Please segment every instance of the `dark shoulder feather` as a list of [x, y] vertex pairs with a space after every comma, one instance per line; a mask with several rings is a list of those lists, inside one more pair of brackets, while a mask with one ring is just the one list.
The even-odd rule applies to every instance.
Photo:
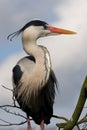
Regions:
[[35, 58], [32, 56], [26, 56], [26, 58], [34, 62], [36, 62]]
[[16, 65], [13, 69], [13, 82], [14, 82], [17, 87], [18, 85], [18, 84], [21, 78], [23, 73], [20, 66], [18, 65]]

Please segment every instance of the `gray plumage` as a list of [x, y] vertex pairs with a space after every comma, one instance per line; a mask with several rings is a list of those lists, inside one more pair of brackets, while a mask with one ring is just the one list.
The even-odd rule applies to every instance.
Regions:
[[[30, 83], [27, 84], [27, 78], [31, 75], [36, 63], [36, 62], [34, 58], [35, 57], [29, 56], [21, 59], [13, 69], [13, 75], [14, 91], [16, 99], [18, 102], [21, 108], [24, 111], [30, 116], [32, 117], [34, 121], [38, 124], [40, 124], [43, 116], [44, 116], [44, 122], [47, 124], [51, 123], [50, 122], [50, 118], [52, 117], [53, 113], [53, 107], [55, 95], [55, 86], [57, 86], [57, 83], [55, 75], [52, 69], [50, 69], [49, 76], [47, 80], [44, 85], [44, 80], [42, 80], [38, 85], [38, 80], [36, 78], [36, 83], [32, 84], [29, 80]], [[39, 77], [37, 78], [41, 78], [39, 71], [38, 69], [38, 71]], [[32, 81], [35, 80], [35, 77]], [[48, 68], [43, 67], [46, 69]], [[45, 79], [46, 81], [46, 76]]]
[[12, 40], [16, 35], [18, 36], [21, 32], [22, 34], [22, 40], [23, 48], [28, 55], [28, 56], [25, 57], [19, 60], [13, 69], [13, 78], [12, 76], [13, 81], [14, 95], [20, 106], [22, 110], [26, 112], [28, 116], [31, 116], [34, 121], [38, 124], [40, 124], [42, 130], [43, 130], [44, 126], [43, 125], [43, 120], [44, 122], [44, 123], [49, 124], [50, 122], [50, 120], [53, 114], [53, 107], [55, 96], [55, 89], [57, 86], [57, 81], [54, 73], [52, 69], [51, 60], [49, 52], [46, 47], [42, 46], [36, 44], [36, 40], [41, 37], [57, 34], [58, 33], [55, 33], [51, 32], [52, 26], [50, 29], [50, 27], [46, 22], [38, 20], [35, 20], [28, 23], [22, 28], [18, 31], [9, 35], [8, 38], [8, 39]]

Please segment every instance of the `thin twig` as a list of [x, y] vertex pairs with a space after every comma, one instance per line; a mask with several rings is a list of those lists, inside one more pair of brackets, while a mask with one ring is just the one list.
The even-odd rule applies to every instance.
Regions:
[[11, 123], [5, 120], [1, 119], [0, 119], [0, 121], [4, 122], [5, 123]]
[[80, 128], [78, 124], [77, 126], [78, 130], [80, 130]]
[[18, 106], [7, 105], [3, 105], [1, 106], [0, 107], [0, 108], [7, 107], [16, 108], [21, 110], [22, 109]]
[[87, 118], [82, 118], [81, 120], [77, 122], [77, 124], [81, 124], [87, 122]]
[[21, 117], [25, 119], [27, 119], [27, 118], [19, 113], [12, 112], [8, 110], [6, 109], [8, 108], [1, 108], [1, 109], [10, 114]]
[[7, 123], [5, 124], [0, 124], [0, 126], [9, 126], [18, 125], [22, 125], [26, 123], [28, 121], [23, 121], [19, 123], [14, 123], [8, 122], [2, 119], [0, 119], [2, 122]]
[[65, 121], [68, 121], [68, 119], [64, 117], [60, 116], [52, 115], [52, 117], [59, 119], [61, 119]]
[[13, 89], [8, 88], [3, 85], [1, 85], [2, 87], [12, 92], [13, 92]]
[[16, 106], [16, 99], [14, 95], [14, 91], [13, 94], [12, 98], [14, 106]]

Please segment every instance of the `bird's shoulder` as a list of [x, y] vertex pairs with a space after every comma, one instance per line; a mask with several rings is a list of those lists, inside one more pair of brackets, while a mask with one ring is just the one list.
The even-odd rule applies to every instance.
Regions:
[[36, 62], [34, 57], [32, 56], [27, 56], [22, 58], [18, 61], [17, 65], [18, 64], [21, 63], [32, 62]]
[[36, 62], [34, 57], [32, 56], [26, 56], [27, 59], [31, 61]]
[[13, 70], [13, 80], [16, 85], [18, 85], [18, 83], [23, 75], [24, 71], [25, 72], [29, 73], [33, 68], [35, 64], [35, 60], [33, 56], [27, 56], [25, 57], [24, 57], [18, 61], [16, 65], [14, 66], [12, 72]]

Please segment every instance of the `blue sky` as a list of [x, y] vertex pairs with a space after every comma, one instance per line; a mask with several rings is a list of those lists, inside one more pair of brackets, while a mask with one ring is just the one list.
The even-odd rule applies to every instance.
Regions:
[[[64, 115], [68, 117], [70, 117], [76, 104], [76, 102], [78, 98], [80, 92], [81, 86], [87, 73], [87, 57], [86, 59], [87, 51], [87, 25], [86, 27], [87, 21], [87, 1], [85, 0], [64, 0], [43, 0], [45, 1], [39, 0], [35, 0], [37, 1], [31, 0], [14, 0], [16, 1], [8, 0], [0, 0], [0, 84], [6, 85], [7, 87], [12, 88], [12, 84], [11, 79], [12, 72], [11, 71], [13, 67], [20, 58], [26, 55], [23, 50], [22, 48], [21, 41], [21, 37], [20, 35], [17, 39], [16, 37], [12, 42], [8, 41], [6, 37], [11, 33], [12, 33], [18, 30], [28, 22], [32, 19], [41, 19], [56, 27], [60, 27], [77, 31], [77, 35], [70, 36], [68, 35], [61, 35], [53, 37], [48, 37], [38, 40], [38, 44], [41, 44], [47, 47], [51, 55], [52, 65], [54, 71], [55, 71], [59, 84], [59, 93], [56, 98], [55, 102], [54, 113], [60, 115]], [[9, 103], [11, 98], [11, 94], [8, 94], [8, 91], [6, 91], [2, 88], [0, 86], [0, 93], [1, 97], [0, 100], [0, 104], [6, 103], [7, 102]]]

